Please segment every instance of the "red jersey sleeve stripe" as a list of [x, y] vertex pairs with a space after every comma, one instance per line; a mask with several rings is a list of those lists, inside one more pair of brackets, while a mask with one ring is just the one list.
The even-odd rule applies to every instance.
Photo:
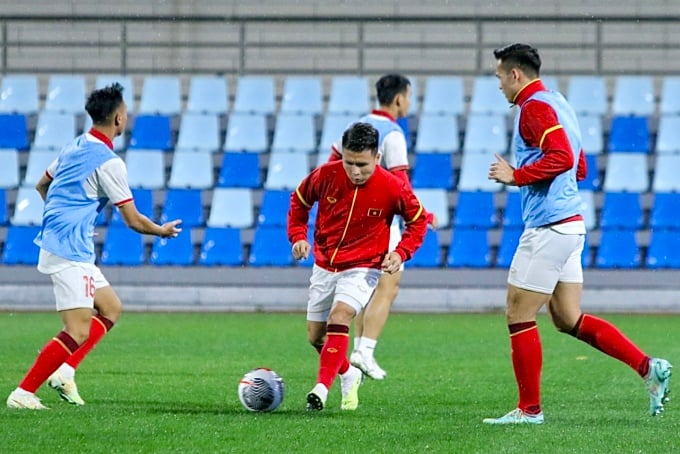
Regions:
[[561, 129], [564, 127], [560, 124], [559, 124], [547, 129], [543, 134], [539, 142], [539, 148], [542, 148], [542, 145], [544, 140], [548, 134], [556, 130]]
[[298, 188], [297, 187], [295, 192], [298, 198], [302, 204], [306, 207], [311, 209], [311, 205], [303, 198]]
[[127, 198], [129, 199], [125, 199], [116, 203], [113, 204], [118, 207], [119, 207], [128, 203], [132, 202], [134, 200], [131, 198]]

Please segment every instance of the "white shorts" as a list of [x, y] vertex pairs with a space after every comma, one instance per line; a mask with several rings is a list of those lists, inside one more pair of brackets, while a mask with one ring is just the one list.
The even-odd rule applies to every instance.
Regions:
[[[390, 252], [394, 251], [401, 240], [402, 236], [401, 232], [400, 223], [396, 221], [391, 224], [390, 230], [390, 235], [388, 251]], [[398, 271], [404, 271], [404, 263], [402, 263]]]
[[326, 322], [333, 305], [337, 300], [352, 307], [357, 314], [367, 305], [374, 291], [381, 273], [379, 269], [365, 268], [356, 268], [339, 272], [330, 272], [314, 264], [310, 282], [307, 311], [307, 321]]
[[581, 260], [581, 255], [584, 245], [584, 234], [567, 234], [559, 233], [554, 227], [526, 228], [520, 238], [519, 243], [511, 264], [507, 282], [515, 287], [546, 294], [552, 294], [558, 282], [583, 283], [583, 274]]
[[61, 311], [78, 308], [93, 308], [95, 290], [110, 285], [100, 270], [96, 265], [89, 263], [70, 261], [50, 253], [41, 249], [38, 264], [38, 270], [43, 273], [49, 274], [52, 279], [57, 311]]

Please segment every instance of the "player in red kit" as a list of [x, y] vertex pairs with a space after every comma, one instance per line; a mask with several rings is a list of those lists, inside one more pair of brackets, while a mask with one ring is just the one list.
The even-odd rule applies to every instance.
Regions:
[[[314, 266], [310, 283], [307, 313], [308, 340], [320, 353], [317, 383], [307, 395], [307, 410], [323, 410], [329, 390], [337, 374], [341, 375], [342, 398], [341, 409], [354, 410], [358, 405], [358, 390], [363, 374], [348, 362], [349, 330], [352, 320], [368, 303], [382, 272], [395, 273], [406, 260], [410, 259], [423, 241], [427, 227], [427, 220], [421, 203], [406, 183], [378, 165], [380, 158], [378, 151], [379, 132], [368, 123], [355, 123], [343, 134], [342, 143], [343, 151], [342, 160], [331, 162], [316, 169], [302, 181], [291, 197], [291, 205], [288, 215], [288, 235], [295, 259], [307, 258], [311, 250], [307, 237], [309, 209], [318, 202], [316, 226], [314, 234]], [[402, 215], [406, 226], [401, 240], [393, 251], [388, 253], [391, 223], [395, 215]]]

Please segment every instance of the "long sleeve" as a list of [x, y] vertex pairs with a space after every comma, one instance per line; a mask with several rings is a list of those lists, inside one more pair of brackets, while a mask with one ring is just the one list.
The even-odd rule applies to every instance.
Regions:
[[402, 185], [402, 194], [401, 201], [403, 208], [401, 214], [405, 222], [405, 229], [403, 233], [402, 238], [395, 250], [401, 257], [403, 262], [410, 259], [418, 248], [422, 245], [427, 229], [427, 213], [418, 199], [409, 187]]
[[318, 182], [318, 168], [305, 178], [291, 194], [290, 199], [290, 207], [288, 212], [287, 227], [288, 238], [291, 244], [301, 240], [307, 240], [308, 228], [309, 211], [317, 199], [317, 191], [316, 186]]

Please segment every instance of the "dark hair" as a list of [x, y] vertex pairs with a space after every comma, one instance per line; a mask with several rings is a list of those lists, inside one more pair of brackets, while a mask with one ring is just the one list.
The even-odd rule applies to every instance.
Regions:
[[378, 132], [371, 124], [359, 122], [352, 125], [343, 133], [342, 142], [343, 149], [355, 152], [362, 152], [370, 149], [372, 155], [376, 155], [378, 150], [379, 138]]
[[377, 98], [380, 105], [390, 105], [398, 94], [405, 94], [410, 84], [409, 79], [399, 74], [389, 74], [381, 77], [375, 84]]
[[106, 87], [92, 91], [86, 102], [85, 109], [91, 117], [94, 124], [103, 124], [110, 120], [110, 117], [123, 102], [123, 98], [122, 94], [124, 87], [120, 84], [115, 82]]
[[536, 48], [528, 44], [518, 43], [514, 43], [501, 48], [493, 50], [494, 57], [502, 63], [506, 69], [510, 69], [514, 67], [518, 68], [530, 76], [538, 76], [540, 72], [541, 60]]

